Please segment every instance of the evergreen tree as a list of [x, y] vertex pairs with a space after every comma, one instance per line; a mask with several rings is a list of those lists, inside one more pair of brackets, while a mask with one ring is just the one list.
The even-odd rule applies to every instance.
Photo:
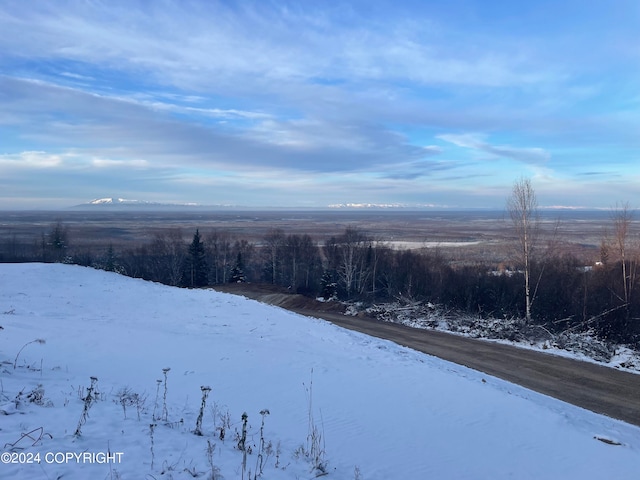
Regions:
[[103, 270], [115, 272], [117, 268], [117, 262], [115, 252], [112, 244], [110, 243], [104, 259]]
[[229, 282], [232, 283], [244, 283], [246, 280], [244, 272], [244, 263], [242, 257], [242, 253], [238, 251], [236, 263], [231, 272], [231, 276]]
[[[61, 221], [57, 221], [54, 225], [51, 226], [51, 229], [47, 236], [46, 243], [46, 249], [50, 251], [53, 261], [57, 262], [61, 262], [65, 261], [67, 254], [69, 245], [68, 244], [68, 228]], [[43, 258], [44, 256], [44, 251], [45, 247], [43, 244]]]
[[197, 229], [192, 242], [189, 246], [186, 261], [185, 277], [184, 282], [187, 287], [200, 287], [208, 285], [207, 270], [207, 264], [204, 246], [200, 238], [200, 235]]
[[325, 300], [330, 300], [337, 299], [337, 284], [333, 278], [333, 276], [329, 270], [325, 270], [321, 280], [321, 287], [322, 295]]

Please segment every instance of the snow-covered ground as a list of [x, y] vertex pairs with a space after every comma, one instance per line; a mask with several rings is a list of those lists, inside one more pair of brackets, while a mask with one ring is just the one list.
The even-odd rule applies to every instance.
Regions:
[[[573, 406], [471, 370], [380, 340], [232, 295], [206, 290], [178, 289], [76, 266], [31, 264], [21, 265], [1, 264], [0, 277], [0, 359], [2, 363], [0, 405], [0, 443], [3, 447], [0, 479], [174, 479], [211, 478], [211, 462], [220, 479], [253, 478], [262, 460], [263, 479], [309, 479], [324, 473], [313, 465], [322, 462], [329, 479], [569, 479], [638, 478], [640, 461], [640, 429]], [[92, 376], [98, 379], [80, 435], [73, 435], [79, 426]], [[202, 436], [194, 435], [202, 399], [201, 385], [211, 387], [201, 424]], [[248, 416], [246, 461], [238, 445], [244, 411]], [[320, 458], [310, 458], [309, 423], [322, 438], [315, 451]], [[264, 448], [260, 446], [260, 428], [264, 410]], [[224, 442], [219, 437], [219, 427], [228, 423]], [[210, 463], [206, 447], [216, 444]], [[129, 402], [125, 414], [120, 398]]]
[[443, 248], [464, 247], [481, 244], [481, 241], [452, 241], [448, 242], [446, 241], [442, 242], [438, 241], [390, 241], [384, 243], [394, 249], [401, 250], [408, 250], [428, 248]]

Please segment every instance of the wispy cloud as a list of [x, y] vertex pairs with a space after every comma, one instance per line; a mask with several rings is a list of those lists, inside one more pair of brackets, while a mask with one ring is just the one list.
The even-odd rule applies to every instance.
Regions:
[[[186, 201], [202, 201], [213, 190], [228, 199], [244, 196], [255, 203], [291, 203], [312, 198], [318, 203], [395, 203], [474, 204], [505, 197], [491, 192], [509, 189], [510, 178], [529, 173], [549, 185], [559, 178], [580, 182], [582, 171], [598, 172], [604, 160], [611, 176], [637, 172], [639, 142], [635, 104], [640, 73], [637, 50], [624, 46], [638, 35], [630, 16], [593, 5], [553, 5], [558, 17], [540, 13], [551, 4], [501, 5], [499, 11], [475, 0], [455, 4], [426, 2], [363, 3], [357, 2], [306, 3], [292, 2], [92, 2], [23, 2], [8, 0], [0, 8], [0, 126], [4, 131], [0, 167], [28, 185], [52, 188], [51, 176], [81, 178], [87, 189], [121, 184], [120, 196], [134, 197], [137, 189], [148, 195], [170, 194]], [[427, 183], [442, 199], [419, 200]], [[30, 169], [34, 177], [28, 181], [23, 173]], [[604, 35], [615, 24], [615, 34]]]
[[476, 134], [443, 134], [436, 137], [457, 146], [482, 152], [490, 157], [501, 158], [506, 158], [529, 164], [541, 164], [547, 162], [550, 158], [550, 153], [541, 148], [535, 147], [515, 147], [507, 145], [492, 145], [484, 140], [485, 136]]
[[[182, 88], [206, 91], [217, 88], [241, 92], [259, 85], [274, 90], [277, 82], [314, 85], [317, 78], [331, 79], [357, 85], [371, 81], [406, 81], [422, 84], [443, 84], [487, 86], [523, 86], [557, 81], [562, 73], [538, 69], [536, 64], [522, 55], [513, 55], [512, 47], [498, 46], [484, 40], [484, 48], [470, 47], [467, 41], [456, 40], [457, 30], [445, 31], [441, 24], [438, 35], [425, 35], [424, 25], [415, 20], [387, 18], [368, 19], [361, 11], [352, 11], [338, 21], [333, 12], [316, 9], [305, 14], [276, 8], [263, 3], [249, 4], [236, 8], [221, 2], [183, 3], [121, 4], [71, 3], [66, 6], [41, 3], [38, 9], [4, 11], [1, 19], [5, 32], [0, 47], [7, 52], [18, 52], [31, 58], [61, 59], [92, 64], [100, 51], [100, 63], [116, 70], [153, 75], [154, 81]], [[17, 35], [26, 29], [33, 33], [27, 37]]]
[[[0, 78], [0, 83], [16, 100], [12, 111], [14, 116], [26, 122], [33, 117], [35, 106], [46, 104], [48, 121], [34, 134], [41, 139], [64, 147], [72, 138], [75, 148], [86, 148], [91, 152], [116, 151], [139, 158], [145, 156], [159, 162], [171, 162], [172, 156], [176, 163], [238, 168], [263, 165], [307, 171], [329, 171], [366, 170], [382, 164], [391, 165], [434, 154], [434, 149], [410, 145], [402, 135], [390, 132], [377, 125], [350, 124], [331, 122], [324, 120], [300, 120], [280, 121], [264, 119], [267, 115], [242, 114], [226, 111], [217, 113], [224, 118], [241, 117], [259, 121], [249, 128], [240, 130], [215, 125], [203, 125], [196, 121], [178, 121], [169, 115], [159, 116], [157, 105], [152, 102], [140, 102], [88, 93], [39, 81]], [[163, 108], [168, 113], [180, 112], [181, 108]], [[71, 114], [76, 118], [74, 122], [64, 121]]]
[[63, 162], [63, 156], [56, 154], [50, 154], [40, 151], [25, 151], [17, 154], [6, 154], [0, 155], [0, 165], [5, 171], [13, 169], [46, 169], [60, 166]]

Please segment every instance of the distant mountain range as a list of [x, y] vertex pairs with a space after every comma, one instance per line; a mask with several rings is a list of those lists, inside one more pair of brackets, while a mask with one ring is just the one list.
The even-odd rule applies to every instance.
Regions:
[[194, 203], [173, 203], [153, 202], [141, 200], [108, 197], [104, 198], [95, 199], [89, 202], [69, 207], [72, 209], [101, 209], [108, 210], [131, 209], [142, 209], [146, 210], [153, 209], [157, 210], [194, 209], [206, 209], [215, 210], [224, 209], [253, 210], [257, 209], [264, 210], [357, 210], [391, 209], [432, 208], [432, 205], [427, 205], [415, 207], [399, 204], [378, 204], [362, 203], [334, 204], [323, 207], [264, 207], [233, 205], [224, 205], [216, 204], [206, 205]]
[[134, 200], [119, 198], [116, 199], [112, 198], [102, 198], [100, 199], [96, 199], [91, 201], [83, 205], [132, 205], [149, 204], [153, 202], [142, 201], [138, 200]]
[[229, 208], [229, 206], [217, 205], [212, 205], [206, 206], [193, 203], [172, 203], [152, 202], [139, 200], [118, 198], [103, 198], [95, 199], [89, 202], [69, 207], [72, 209], [153, 209], [161, 210], [170, 209], [180, 209], [201, 208], [205, 207], [210, 208]]
[[[250, 211], [286, 211], [353, 210], [368, 211], [372, 210], [407, 211], [496, 211], [501, 209], [483, 208], [463, 208], [449, 207], [441, 205], [424, 204], [418, 205], [395, 204], [353, 203], [333, 204], [322, 207], [292, 207], [256, 206], [220, 204], [176, 203], [153, 202], [141, 200], [108, 197], [95, 199], [88, 202], [70, 207], [71, 210], [143, 210], [147, 211], [154, 210], [227, 210]], [[586, 209], [578, 207], [564, 206], [539, 207], [541, 212], [546, 212], [550, 214], [554, 212], [597, 212], [599, 209]]]

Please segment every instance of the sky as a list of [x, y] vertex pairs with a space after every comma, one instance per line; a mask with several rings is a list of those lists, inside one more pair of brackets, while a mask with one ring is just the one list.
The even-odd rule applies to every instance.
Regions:
[[621, 201], [640, 208], [640, 3], [635, 0], [518, 2], [494, 0], [396, 1], [123, 1], [0, 1], [0, 209], [63, 208], [106, 196], [155, 202], [262, 207], [322, 207], [349, 203], [439, 208], [503, 208], [515, 181], [530, 178], [541, 207], [609, 208]]

